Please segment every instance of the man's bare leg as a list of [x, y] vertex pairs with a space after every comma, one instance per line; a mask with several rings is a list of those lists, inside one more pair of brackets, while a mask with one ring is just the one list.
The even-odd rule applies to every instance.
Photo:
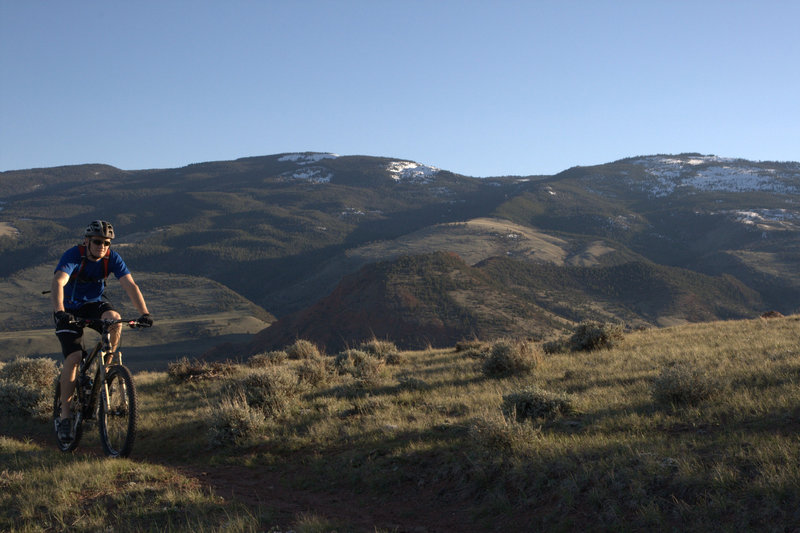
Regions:
[[70, 403], [69, 400], [74, 392], [78, 366], [81, 360], [82, 355], [82, 351], [75, 351], [65, 358], [60, 378], [60, 387], [61, 409], [60, 418], [65, 419], [71, 417]]
[[[116, 352], [119, 346], [121, 335], [122, 324], [116, 324], [110, 328], [110, 334], [111, 348], [112, 352]], [[110, 310], [103, 313], [102, 319], [107, 320], [118, 320], [122, 317], [116, 310]]]

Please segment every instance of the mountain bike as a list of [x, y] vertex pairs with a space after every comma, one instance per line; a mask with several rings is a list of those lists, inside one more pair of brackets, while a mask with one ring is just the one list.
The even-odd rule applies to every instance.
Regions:
[[79, 365], [74, 392], [70, 399], [70, 408], [73, 425], [72, 430], [72, 439], [63, 442], [58, 434], [58, 428], [61, 410], [61, 381], [56, 379], [53, 416], [58, 446], [61, 451], [68, 452], [76, 449], [81, 439], [84, 421], [97, 420], [101, 443], [105, 454], [112, 457], [126, 457], [131, 453], [136, 433], [137, 413], [136, 393], [131, 373], [122, 363], [121, 351], [111, 352], [110, 329], [117, 324], [126, 324], [132, 328], [150, 327], [135, 320], [77, 319], [74, 323], [81, 327], [99, 328], [101, 338], [90, 353], [84, 355]]

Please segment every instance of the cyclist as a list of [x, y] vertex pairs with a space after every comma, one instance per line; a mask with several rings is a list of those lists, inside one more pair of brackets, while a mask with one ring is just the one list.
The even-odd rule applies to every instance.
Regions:
[[[139, 322], [152, 326], [152, 321], [144, 299], [128, 268], [118, 253], [110, 249], [111, 241], [115, 236], [113, 226], [107, 221], [95, 220], [88, 225], [84, 233], [84, 244], [69, 249], [62, 256], [55, 270], [51, 288], [51, 293], [56, 331], [65, 359], [60, 378], [61, 402], [61, 412], [58, 433], [61, 441], [69, 441], [72, 437], [72, 424], [69, 399], [74, 391], [78, 365], [84, 354], [82, 343], [83, 329], [74, 324], [74, 318], [99, 319], [121, 319], [120, 315], [107, 300], [102, 300], [105, 287], [105, 280], [110, 272], [115, 275], [132, 303], [141, 315]], [[111, 332], [112, 350], [117, 351], [121, 334], [121, 324], [117, 324]]]

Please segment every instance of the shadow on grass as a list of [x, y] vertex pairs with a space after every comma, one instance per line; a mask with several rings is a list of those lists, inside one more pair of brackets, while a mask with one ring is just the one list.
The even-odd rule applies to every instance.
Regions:
[[388, 397], [394, 397], [403, 392], [422, 392], [426, 390], [442, 387], [465, 387], [487, 380], [482, 376], [444, 381], [438, 381], [433, 384], [429, 384], [423, 380], [414, 380], [412, 376], [405, 376], [413, 379], [399, 381], [393, 384], [384, 384], [377, 386], [361, 386], [354, 382], [335, 385], [308, 393], [304, 396], [309, 400], [324, 398], [347, 398], [354, 399], [358, 398], [383, 396]]
[[124, 364], [133, 372], [145, 371], [166, 372], [169, 363], [177, 361], [184, 357], [191, 359], [199, 358], [213, 347], [221, 345], [242, 343], [251, 340], [253, 335], [241, 334], [233, 334], [213, 337], [205, 337], [192, 341], [186, 341], [141, 347], [123, 346]]

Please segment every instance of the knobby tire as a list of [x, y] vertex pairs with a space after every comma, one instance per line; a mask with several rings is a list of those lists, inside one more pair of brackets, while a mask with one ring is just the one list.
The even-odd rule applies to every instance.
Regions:
[[128, 369], [121, 365], [112, 365], [106, 373], [106, 383], [108, 390], [108, 398], [101, 389], [100, 395], [101, 397], [99, 417], [99, 424], [100, 438], [105, 454], [112, 457], [126, 457], [131, 453], [135, 437], [137, 420], [137, 414], [136, 393], [132, 377]]

